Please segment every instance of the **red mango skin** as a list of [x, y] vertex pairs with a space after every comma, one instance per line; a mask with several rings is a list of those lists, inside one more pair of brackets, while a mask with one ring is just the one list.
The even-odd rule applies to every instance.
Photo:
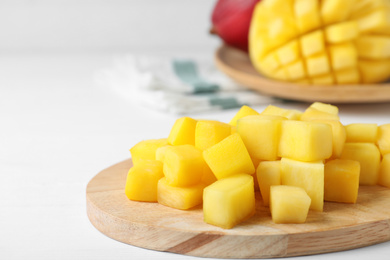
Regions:
[[216, 34], [227, 44], [233, 47], [235, 47], [243, 51], [248, 52], [248, 39], [249, 29], [251, 21], [253, 11], [255, 6], [260, 0], [218, 0], [215, 5], [212, 14], [211, 19], [213, 27], [211, 32]]

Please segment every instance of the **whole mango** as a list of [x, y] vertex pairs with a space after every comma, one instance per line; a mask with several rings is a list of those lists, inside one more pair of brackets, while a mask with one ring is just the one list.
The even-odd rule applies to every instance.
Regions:
[[256, 4], [260, 0], [217, 0], [212, 12], [211, 18], [212, 26], [211, 32], [217, 35], [227, 44], [231, 46], [239, 49], [246, 52], [248, 51], [248, 39], [249, 29], [251, 21], [253, 11]]

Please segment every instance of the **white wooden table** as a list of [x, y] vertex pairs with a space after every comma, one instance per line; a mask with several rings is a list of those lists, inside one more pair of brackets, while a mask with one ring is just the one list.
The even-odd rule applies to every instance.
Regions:
[[[100, 233], [89, 222], [86, 214], [85, 188], [90, 179], [101, 170], [130, 157], [128, 149], [142, 139], [165, 137], [178, 116], [165, 114], [137, 107], [106, 89], [100, 88], [94, 83], [93, 76], [96, 71], [110, 64], [113, 55], [95, 55], [56, 55], [4, 56], [0, 61], [0, 111], [1, 117], [0, 144], [0, 259], [190, 259], [190, 257], [146, 250], [117, 242]], [[371, 105], [340, 105], [340, 115], [343, 123], [361, 122], [390, 123], [390, 104], [373, 104]], [[305, 257], [304, 259], [353, 259], [384, 259], [390, 252], [390, 242], [351, 251]], [[229, 121], [236, 109], [204, 114], [194, 114], [189, 116]], [[288, 103], [284, 107], [303, 109], [308, 104]], [[254, 107], [259, 111], [265, 107]]]

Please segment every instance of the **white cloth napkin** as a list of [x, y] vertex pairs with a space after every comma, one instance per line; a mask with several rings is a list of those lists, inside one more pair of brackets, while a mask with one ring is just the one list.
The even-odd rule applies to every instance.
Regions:
[[237, 108], [243, 105], [253, 106], [275, 102], [275, 99], [265, 96], [241, 86], [233, 81], [217, 69], [212, 61], [178, 58], [180, 59], [127, 55], [114, 60], [112, 67], [98, 71], [97, 80], [99, 84], [116, 92], [122, 97], [143, 106], [160, 111], [178, 114], [186, 114], [221, 109]]

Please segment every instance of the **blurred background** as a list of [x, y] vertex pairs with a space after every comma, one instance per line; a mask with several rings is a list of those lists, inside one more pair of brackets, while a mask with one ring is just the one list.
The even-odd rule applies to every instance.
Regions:
[[157, 49], [164, 51], [173, 47], [186, 50], [209, 50], [218, 44], [218, 40], [208, 34], [210, 27], [210, 15], [214, 4], [213, 0], [121, 0], [1, 0], [0, 5], [0, 30], [1, 34], [0, 53], [36, 53], [59, 52], [100, 52], [153, 51]]

